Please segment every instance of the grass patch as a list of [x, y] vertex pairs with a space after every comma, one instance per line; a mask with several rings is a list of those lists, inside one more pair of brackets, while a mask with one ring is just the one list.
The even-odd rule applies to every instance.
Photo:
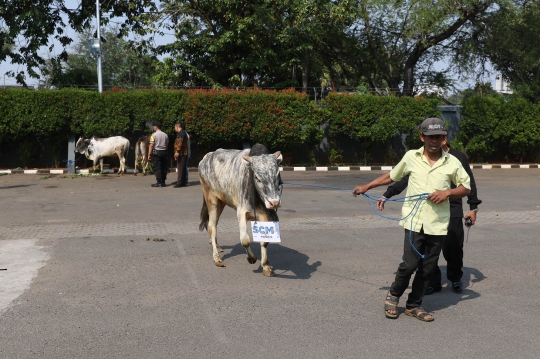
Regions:
[[70, 179], [78, 178], [91, 177], [106, 176], [106, 174], [94, 173], [90, 173], [86, 174], [78, 173], [80, 174], [75, 174], [63, 176], [59, 177], [62, 178], [72, 178]]
[[52, 175], [47, 175], [40, 177], [39, 180], [45, 180], [50, 178], [54, 178], [56, 176]]

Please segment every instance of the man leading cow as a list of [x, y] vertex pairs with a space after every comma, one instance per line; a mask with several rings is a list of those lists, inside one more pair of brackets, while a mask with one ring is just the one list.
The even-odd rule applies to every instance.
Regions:
[[[428, 192], [427, 199], [422, 201], [417, 212], [413, 213], [415, 203], [411, 201], [405, 202], [402, 209], [402, 217], [414, 217], [403, 219], [400, 223], [405, 229], [404, 247], [402, 261], [397, 270], [395, 278], [386, 296], [384, 307], [385, 317], [394, 319], [398, 317], [398, 303], [409, 284], [411, 276], [415, 273], [411, 291], [407, 299], [405, 314], [426, 321], [433, 321], [434, 317], [421, 307], [423, 297], [437, 263], [447, 232], [450, 216], [449, 197], [462, 198], [470, 193], [470, 178], [457, 158], [442, 150], [442, 144], [446, 139], [447, 132], [443, 120], [436, 118], [428, 118], [422, 123], [420, 136], [424, 146], [417, 150], [409, 150], [393, 170], [362, 186], [356, 186], [353, 192], [354, 196], [365, 193], [370, 189], [398, 181], [409, 174], [407, 196], [417, 196]], [[453, 182], [457, 187], [451, 188]]]

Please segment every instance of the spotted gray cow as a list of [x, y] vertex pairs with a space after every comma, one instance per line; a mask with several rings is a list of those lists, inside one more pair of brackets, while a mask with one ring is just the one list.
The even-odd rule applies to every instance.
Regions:
[[[226, 205], [236, 210], [240, 232], [240, 241], [246, 250], [248, 262], [252, 264], [256, 262], [257, 258], [250, 248], [250, 239], [247, 229], [247, 221], [256, 219], [258, 221], [278, 221], [277, 210], [281, 203], [279, 168], [282, 158], [281, 153], [267, 154], [260, 150], [261, 154], [250, 156], [250, 150], [234, 150], [218, 149], [217, 151], [206, 154], [199, 164], [198, 171], [203, 193], [203, 205], [201, 211], [201, 222], [199, 227], [200, 231], [208, 230], [213, 251], [213, 258], [216, 266], [225, 267], [224, 261], [220, 258], [219, 251], [222, 251], [217, 242], [217, 226], [220, 215]], [[274, 272], [268, 260], [267, 251], [268, 243], [261, 243], [261, 264], [263, 276], [274, 276]]]
[[102, 138], [93, 137], [92, 139], [84, 139], [81, 137], [77, 142], [75, 148], [75, 152], [85, 154], [86, 158], [93, 161], [93, 167], [95, 172], [96, 165], [99, 160], [101, 172], [103, 174], [103, 158], [117, 155], [120, 162], [120, 167], [118, 174], [124, 173], [126, 159], [129, 148], [129, 140], [121, 136], [114, 136], [116, 137]]

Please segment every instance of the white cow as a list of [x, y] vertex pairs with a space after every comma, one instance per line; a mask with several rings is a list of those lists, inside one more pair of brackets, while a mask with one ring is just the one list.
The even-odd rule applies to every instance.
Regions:
[[118, 174], [124, 173], [127, 154], [129, 147], [129, 140], [121, 136], [114, 136], [116, 137], [102, 138], [93, 137], [92, 139], [83, 139], [82, 137], [76, 142], [75, 151], [85, 155], [87, 159], [93, 160], [93, 167], [95, 172], [96, 165], [99, 160], [101, 172], [103, 174], [103, 157], [110, 157], [116, 155], [118, 156], [120, 163], [120, 167]]

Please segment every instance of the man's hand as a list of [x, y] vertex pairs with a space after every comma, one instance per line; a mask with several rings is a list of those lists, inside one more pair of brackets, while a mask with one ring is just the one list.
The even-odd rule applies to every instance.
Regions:
[[477, 213], [471, 210], [467, 214], [464, 218], [466, 219], [469, 218], [471, 219], [471, 225], [474, 225], [476, 220], [477, 214]]
[[178, 160], [179, 154], [178, 152], [175, 152], [174, 157], [175, 160]]
[[356, 186], [354, 190], [353, 191], [353, 196], [356, 197], [359, 195], [363, 194], [369, 190], [369, 187], [366, 185], [362, 186]]
[[377, 200], [377, 208], [380, 212], [381, 211], [384, 209], [384, 203], [385, 203], [387, 198], [383, 196], [381, 197]]
[[436, 204], [439, 204], [446, 200], [449, 196], [449, 194], [447, 190], [438, 190], [440, 191], [436, 191], [430, 194], [429, 195], [427, 198]]
[[151, 161], [152, 160], [152, 156], [150, 153], [148, 156], [148, 160]]

